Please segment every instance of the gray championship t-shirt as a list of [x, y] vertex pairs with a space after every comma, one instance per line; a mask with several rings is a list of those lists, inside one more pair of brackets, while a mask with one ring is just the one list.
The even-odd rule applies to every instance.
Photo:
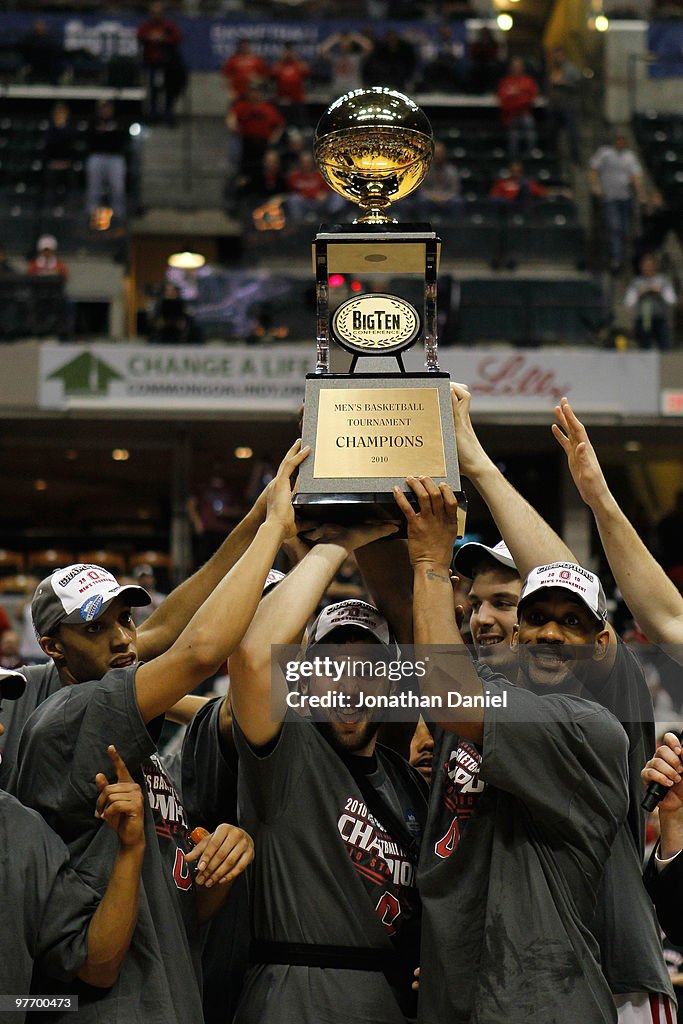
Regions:
[[17, 700], [4, 702], [2, 709], [2, 720], [6, 732], [0, 739], [0, 788], [6, 788], [16, 759], [22, 730], [26, 722], [36, 708], [53, 693], [58, 692], [62, 686], [54, 661], [45, 664], [21, 667], [21, 672], [27, 680], [27, 685], [23, 695]]
[[[253, 936], [259, 940], [392, 951], [415, 922], [420, 910], [414, 868], [404, 850], [368, 809], [352, 773], [312, 723], [289, 713], [271, 752], [255, 752], [233, 721], [240, 762], [238, 791], [241, 823], [254, 837], [255, 856], [250, 879]], [[250, 967], [234, 1024], [404, 1024], [406, 1019], [383, 972], [268, 963]], [[374, 772], [368, 777], [412, 833], [424, 813], [390, 759], [378, 746]]]
[[[91, 917], [99, 902], [99, 897], [68, 865], [69, 855], [65, 845], [36, 812], [24, 807], [11, 795], [0, 790], [0, 993], [26, 996], [30, 990], [34, 960], [46, 977], [67, 983], [74, 977], [87, 959], [87, 932]], [[24, 1011], [0, 1012], [0, 1024], [21, 1024], [25, 1016]]]
[[577, 1024], [600, 1024], [617, 1019], [613, 999], [600, 967], [597, 944], [588, 929], [605, 860], [627, 811], [627, 742], [623, 729], [610, 713], [595, 703], [557, 694], [538, 696], [480, 668], [485, 694], [505, 696], [508, 708], [486, 708], [482, 748], [450, 732], [436, 729], [430, 809], [419, 869], [423, 922], [419, 1011], [420, 1024]]
[[[145, 848], [139, 915], [133, 939], [116, 985], [105, 991], [70, 984], [69, 990], [79, 994], [79, 1024], [194, 1024], [202, 1021], [200, 988], [199, 945], [194, 881], [182, 854], [191, 850], [184, 808], [157, 755], [155, 744], [140, 714], [135, 696], [135, 666], [111, 671], [100, 680], [64, 687], [38, 707], [24, 727], [11, 787], [22, 802], [38, 810], [69, 847], [73, 865], [81, 877], [99, 893], [104, 893], [119, 842], [111, 829], [93, 817], [97, 791], [93, 778], [100, 770], [111, 779], [115, 778], [106, 747], [113, 742], [145, 794]], [[73, 1024], [72, 1014], [64, 1014], [59, 1020]]]

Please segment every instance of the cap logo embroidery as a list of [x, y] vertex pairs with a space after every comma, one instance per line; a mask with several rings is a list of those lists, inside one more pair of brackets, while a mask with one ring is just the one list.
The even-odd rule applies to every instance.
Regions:
[[99, 614], [103, 604], [103, 599], [101, 595], [94, 595], [86, 600], [80, 607], [79, 611], [81, 618], [84, 622], [94, 620]]

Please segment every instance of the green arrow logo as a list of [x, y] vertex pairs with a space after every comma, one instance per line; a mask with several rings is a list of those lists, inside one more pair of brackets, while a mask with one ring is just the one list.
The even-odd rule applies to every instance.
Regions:
[[64, 388], [65, 397], [82, 396], [105, 396], [109, 389], [109, 383], [113, 380], [123, 380], [124, 376], [100, 358], [86, 351], [52, 373], [48, 376], [47, 380], [62, 380]]

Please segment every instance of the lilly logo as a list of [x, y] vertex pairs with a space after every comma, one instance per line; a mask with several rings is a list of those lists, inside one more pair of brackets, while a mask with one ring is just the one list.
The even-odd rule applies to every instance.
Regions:
[[93, 620], [98, 616], [102, 608], [103, 603], [103, 599], [101, 595], [94, 595], [86, 600], [80, 607], [79, 611], [81, 618], [84, 622]]

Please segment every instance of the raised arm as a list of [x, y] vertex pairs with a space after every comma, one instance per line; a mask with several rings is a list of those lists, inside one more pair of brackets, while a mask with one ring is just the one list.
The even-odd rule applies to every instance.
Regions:
[[140, 661], [149, 661], [168, 650], [209, 595], [242, 556], [254, 539], [259, 528], [265, 520], [267, 499], [264, 491], [257, 499], [250, 511], [231, 532], [211, 558], [190, 577], [173, 590], [138, 630], [138, 648]]
[[119, 846], [105, 893], [90, 922], [87, 938], [88, 958], [77, 975], [81, 980], [95, 987], [111, 987], [116, 981], [129, 947], [138, 918], [140, 878], [145, 847], [143, 795], [139, 785], [132, 779], [124, 762], [112, 744], [107, 750], [116, 771], [117, 783], [109, 784], [104, 774], [98, 774], [95, 779], [99, 794], [96, 805], [96, 816], [103, 820], [118, 836]]
[[246, 738], [256, 746], [265, 745], [278, 734], [285, 711], [285, 683], [274, 692], [271, 671], [271, 644], [299, 644], [305, 626], [315, 611], [327, 587], [350, 552], [397, 529], [392, 523], [344, 530], [340, 527], [325, 527], [326, 540], [317, 543], [294, 569], [262, 600], [250, 626], [239, 647], [230, 658], [230, 697], [235, 716]]
[[565, 452], [572, 477], [581, 497], [593, 513], [603, 547], [616, 583], [627, 605], [650, 640], [660, 644], [676, 645], [668, 652], [673, 659], [683, 664], [683, 599], [683, 597], [646, 547], [610, 492], [595, 451], [584, 426], [575, 415], [567, 399], [563, 398], [555, 411], [558, 423], [552, 425], [553, 434]]
[[535, 566], [554, 561], [577, 561], [573, 553], [549, 525], [503, 475], [484, 449], [476, 435], [470, 417], [471, 394], [464, 384], [451, 383], [451, 394], [460, 468], [462, 474], [468, 478], [482, 497], [512, 555], [519, 574], [523, 579]]
[[291, 477], [298, 466], [308, 454], [309, 449], [300, 450], [300, 440], [287, 453], [267, 494], [266, 521], [260, 526], [253, 541], [239, 560], [209, 595], [170, 649], [159, 657], [138, 667], [135, 678], [136, 694], [140, 711], [145, 721], [149, 721], [169, 708], [194, 687], [217, 671], [240, 642], [255, 613], [268, 572], [283, 540], [296, 531], [291, 498]]
[[[419, 512], [414, 510], [399, 487], [394, 489], [395, 499], [408, 523], [408, 549], [414, 573], [414, 632], [416, 645], [430, 647], [418, 654], [430, 658], [430, 671], [420, 687], [432, 698], [441, 697], [444, 707], [448, 706], [447, 692], [452, 689], [465, 697], [482, 696], [482, 684], [475, 670], [457, 625], [449, 570], [454, 542], [457, 535], [457, 501], [450, 488], [445, 482], [437, 486], [430, 478], [417, 479], [409, 476], [407, 481], [419, 501]], [[431, 717], [443, 728], [480, 743], [483, 735], [483, 709], [464, 708], [462, 706], [440, 720], [438, 711], [433, 711]], [[449, 651], [437, 651], [438, 647], [449, 647]]]

